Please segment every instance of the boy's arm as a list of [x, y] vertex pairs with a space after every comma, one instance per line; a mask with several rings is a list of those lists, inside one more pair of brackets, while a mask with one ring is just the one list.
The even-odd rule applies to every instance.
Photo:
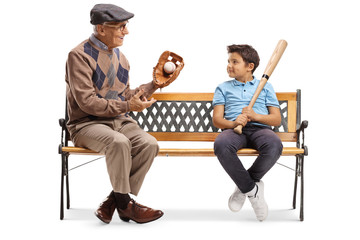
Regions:
[[245, 126], [248, 120], [245, 114], [240, 114], [235, 121], [232, 121], [224, 119], [224, 105], [217, 105], [214, 107], [213, 116], [213, 125], [218, 128], [223, 129], [230, 129], [235, 127], [239, 125], [241, 125]]
[[253, 109], [248, 107], [243, 108], [242, 113], [246, 115], [250, 121], [250, 122], [253, 121], [257, 122], [271, 126], [279, 126], [281, 123], [281, 118], [280, 109], [276, 107], [270, 106], [268, 107], [269, 113], [268, 115], [263, 115], [255, 113]]

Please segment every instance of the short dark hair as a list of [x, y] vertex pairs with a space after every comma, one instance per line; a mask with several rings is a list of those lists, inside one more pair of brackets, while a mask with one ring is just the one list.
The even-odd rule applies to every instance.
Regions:
[[259, 56], [257, 52], [252, 46], [244, 44], [242, 45], [238, 45], [232, 44], [234, 45], [229, 45], [227, 48], [228, 53], [232, 53], [236, 52], [237, 53], [242, 57], [245, 63], [250, 64], [248, 63], [253, 63], [254, 65], [252, 72], [253, 73], [259, 65], [260, 61], [260, 60]]

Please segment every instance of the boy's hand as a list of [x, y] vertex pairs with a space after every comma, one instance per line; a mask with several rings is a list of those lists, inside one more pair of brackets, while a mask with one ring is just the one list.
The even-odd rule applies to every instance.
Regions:
[[246, 122], [250, 121], [246, 115], [244, 114], [240, 114], [236, 119], [234, 122], [235, 122], [235, 127], [239, 126], [237, 125], [242, 125], [243, 127], [248, 123]]
[[256, 114], [253, 109], [247, 106], [243, 108], [242, 113], [243, 114], [247, 116], [249, 120], [247, 121], [255, 121], [256, 115]]

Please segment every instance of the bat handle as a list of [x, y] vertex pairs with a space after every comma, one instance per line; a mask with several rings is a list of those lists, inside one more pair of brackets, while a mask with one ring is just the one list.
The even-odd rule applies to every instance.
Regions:
[[238, 134], [242, 134], [242, 130], [243, 126], [242, 125], [238, 125], [238, 126], [234, 128], [234, 131]]

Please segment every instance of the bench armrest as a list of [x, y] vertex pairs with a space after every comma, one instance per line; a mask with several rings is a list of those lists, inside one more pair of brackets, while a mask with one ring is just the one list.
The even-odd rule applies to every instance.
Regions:
[[67, 144], [66, 136], [67, 138], [66, 131], [66, 122], [64, 118], [60, 118], [59, 120], [59, 124], [61, 128], [61, 140], [59, 145], [59, 149], [58, 150], [59, 154], [62, 154], [62, 147], [67, 145], [66, 142]]
[[304, 132], [304, 129], [308, 127], [308, 122], [309, 121], [306, 120], [302, 121], [300, 126], [297, 130], [298, 135], [300, 132], [300, 131]]
[[[304, 142], [305, 140], [305, 130], [308, 126], [308, 122], [309, 121], [306, 120], [302, 121], [298, 129], [296, 130], [297, 134], [297, 147], [300, 148], [304, 149], [304, 155], [307, 156], [308, 154], [308, 149]], [[300, 137], [301, 136], [303, 137]]]
[[60, 118], [59, 120], [59, 124], [63, 129], [66, 125], [66, 123], [64, 118]]

